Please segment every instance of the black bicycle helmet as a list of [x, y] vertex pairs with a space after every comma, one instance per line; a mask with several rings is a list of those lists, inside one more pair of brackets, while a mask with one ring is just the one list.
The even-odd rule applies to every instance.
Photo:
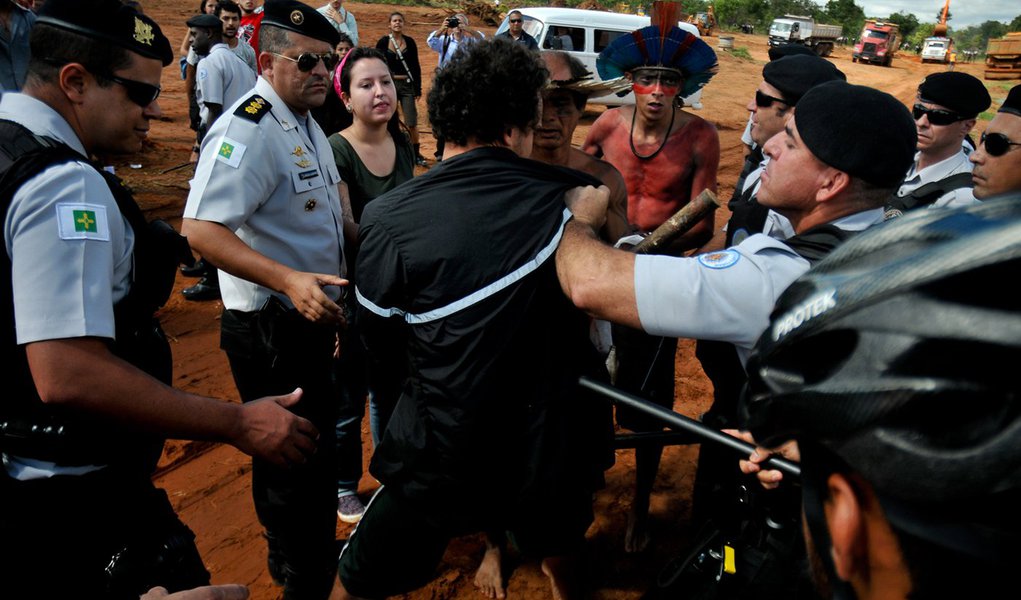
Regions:
[[821, 448], [866, 479], [875, 490], [892, 524], [916, 536], [978, 556], [1018, 557], [1021, 532], [1016, 502], [1021, 498], [1021, 300], [1010, 291], [1021, 278], [1021, 193], [958, 210], [926, 210], [870, 229], [837, 249], [797, 281], [779, 299], [768, 328], [760, 338], [747, 365], [749, 380], [742, 408], [747, 425], [760, 443], [770, 446], [794, 438], [802, 445], [803, 479], [818, 478], [806, 456], [806, 447]]

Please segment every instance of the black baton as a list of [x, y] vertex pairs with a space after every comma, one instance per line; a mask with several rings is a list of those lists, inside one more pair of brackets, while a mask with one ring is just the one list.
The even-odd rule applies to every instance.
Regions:
[[[578, 381], [581, 386], [606, 396], [618, 404], [623, 404], [661, 421], [668, 427], [689, 432], [706, 441], [717, 443], [733, 450], [744, 458], [750, 455], [757, 447], [737, 438], [709, 427], [694, 419], [659, 406], [649, 401], [625, 392], [607, 384], [583, 376]], [[782, 472], [786, 475], [800, 479], [800, 466], [796, 463], [778, 456], [774, 455], [759, 465], [764, 469], [774, 469]]]

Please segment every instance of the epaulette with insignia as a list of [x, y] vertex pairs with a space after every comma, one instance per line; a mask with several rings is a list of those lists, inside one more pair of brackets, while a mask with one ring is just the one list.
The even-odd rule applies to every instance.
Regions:
[[252, 95], [249, 99], [238, 106], [234, 113], [236, 115], [252, 121], [258, 123], [265, 114], [271, 109], [272, 105], [262, 97], [258, 95]]

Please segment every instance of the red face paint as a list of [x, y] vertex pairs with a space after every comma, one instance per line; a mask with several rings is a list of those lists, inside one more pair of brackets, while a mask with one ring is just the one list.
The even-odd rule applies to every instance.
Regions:
[[637, 83], [633, 83], [633, 90], [635, 94], [645, 95], [652, 94], [658, 87], [664, 95], [668, 97], [672, 97], [676, 96], [679, 90], [679, 86], [672, 86], [662, 85], [658, 80], [651, 85], [644, 85]]

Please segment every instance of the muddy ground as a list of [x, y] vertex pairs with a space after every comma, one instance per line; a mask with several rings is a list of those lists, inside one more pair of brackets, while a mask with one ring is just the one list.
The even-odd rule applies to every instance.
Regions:
[[[265, 547], [250, 498], [250, 460], [231, 446], [171, 441], [168, 445], [156, 482], [168, 491], [180, 515], [197, 534], [199, 548], [216, 583], [238, 582], [249, 586], [254, 599], [279, 598], [280, 590], [272, 585], [265, 566]], [[589, 531], [590, 557], [587, 579], [597, 598], [617, 600], [639, 598], [662, 565], [682, 550], [692, 534], [688, 526], [691, 486], [698, 447], [668, 447], [652, 499], [653, 541], [646, 552], [633, 556], [623, 553], [623, 535], [633, 479], [633, 451], [618, 450], [616, 464], [607, 474], [607, 485], [596, 497], [596, 520]], [[193, 137], [187, 125], [187, 102], [176, 65], [164, 70], [161, 120], [154, 123], [145, 152], [112, 163], [133, 189], [149, 216], [166, 218], [178, 227], [192, 169], [164, 171], [187, 161]], [[722, 150], [719, 177], [719, 198], [729, 198], [743, 160], [740, 139], [748, 114], [745, 106], [760, 80], [767, 49], [766, 36], [733, 34], [735, 47], [748, 49], [751, 60], [720, 51], [720, 73], [703, 91], [704, 108], [696, 113], [717, 126]], [[160, 315], [173, 344], [176, 387], [230, 401], [238, 400], [224, 355], [218, 350], [219, 302], [191, 303], [176, 293]], [[407, 18], [406, 34], [418, 41], [424, 73], [433, 72], [437, 56], [424, 45], [426, 36], [447, 14], [443, 9], [348, 2], [344, 4], [356, 15], [363, 44], [371, 44], [383, 36], [390, 11], [401, 10]], [[478, 535], [457, 540], [450, 547], [433, 583], [407, 597], [417, 599], [457, 599], [477, 597], [471, 581], [484, 547]], [[867, 84], [889, 92], [909, 104], [915, 88], [925, 74], [942, 69], [937, 65], [921, 65], [913, 58], [897, 58], [890, 68], [852, 64], [849, 48], [838, 48], [832, 59], [852, 83]], [[694, 360], [691, 342], [682, 342], [677, 357], [676, 410], [695, 417], [707, 408], [712, 388]], [[195, 1], [166, 0], [144, 3], [148, 13], [158, 21], [176, 48], [185, 34], [184, 20], [195, 10]], [[534, 562], [515, 565], [507, 589], [511, 598], [541, 598], [549, 596], [547, 582]], [[423, 98], [420, 102], [423, 155], [430, 157], [434, 149]], [[604, 109], [596, 106], [587, 111], [573, 141], [580, 146], [590, 124]], [[366, 472], [359, 490], [366, 498], [378, 485]], [[1011, 82], [994, 84], [990, 90], [997, 102], [1004, 98]], [[958, 65], [961, 69], [981, 77], [980, 65]], [[727, 221], [728, 211], [722, 207], [717, 214], [717, 229]], [[342, 524], [337, 531], [339, 540], [347, 536], [351, 528]], [[177, 290], [195, 282], [180, 277]], [[370, 444], [366, 421], [362, 432], [368, 448]], [[719, 40], [712, 36], [706, 39], [714, 48]], [[863, 136], [883, 133], [864, 131]]]

